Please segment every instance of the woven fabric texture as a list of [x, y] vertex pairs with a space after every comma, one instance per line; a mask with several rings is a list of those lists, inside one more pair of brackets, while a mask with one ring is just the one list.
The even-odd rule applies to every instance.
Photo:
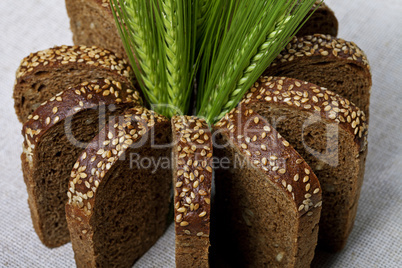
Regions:
[[[353, 0], [327, 0], [326, 3], [335, 11], [340, 23], [339, 37], [353, 41], [365, 51], [372, 66], [373, 82], [371, 101], [369, 148], [365, 178], [355, 225], [346, 247], [342, 252], [333, 255], [320, 252], [315, 259], [313, 267], [402, 267], [402, 79], [402, 0]], [[22, 151], [21, 125], [18, 121], [13, 108], [12, 92], [16, 70], [21, 60], [30, 53], [57, 45], [72, 44], [72, 36], [63, 0], [1, 0], [0, 6], [0, 177], [0, 267], [75, 267], [71, 243], [55, 249], [49, 249], [42, 245], [34, 232], [27, 203], [27, 195], [21, 172], [20, 155]], [[134, 267], [174, 267], [174, 230], [172, 225], [155, 246], [136, 263]]]

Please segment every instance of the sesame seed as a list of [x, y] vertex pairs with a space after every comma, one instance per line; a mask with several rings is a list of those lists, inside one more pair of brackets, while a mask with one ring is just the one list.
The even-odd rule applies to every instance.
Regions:
[[310, 183], [308, 183], [305, 188], [307, 192], [308, 190], [309, 192], [310, 187]]
[[313, 207], [318, 207], [322, 205], [322, 201], [320, 201]]
[[182, 221], [180, 224], [180, 226], [186, 226], [190, 224], [186, 221]]
[[177, 211], [182, 213], [186, 212], [186, 208], [185, 207], [181, 207], [177, 209]]
[[203, 190], [201, 188], [201, 191], [200, 189], [198, 193], [202, 196], [207, 195], [207, 193]]

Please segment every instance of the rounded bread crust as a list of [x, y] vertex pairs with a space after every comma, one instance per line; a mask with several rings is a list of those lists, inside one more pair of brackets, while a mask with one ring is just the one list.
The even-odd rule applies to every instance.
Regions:
[[[322, 206], [321, 197], [321, 190], [319, 182], [313, 171], [300, 155], [295, 150], [266, 120], [266, 119], [242, 103], [223, 118], [215, 125], [215, 129], [227, 137], [248, 160], [253, 167], [261, 170], [271, 182], [277, 185], [294, 203], [299, 217], [306, 214], [311, 217], [313, 208]], [[247, 135], [249, 131], [253, 135]]]
[[368, 126], [364, 112], [348, 100], [322, 87], [303, 81], [297, 79], [281, 77], [270, 77], [262, 76], [253, 86], [245, 96], [241, 102], [245, 104], [249, 107], [257, 102], [264, 102], [275, 105], [291, 107], [312, 113], [316, 113], [324, 119], [338, 124], [343, 129], [353, 135], [355, 143], [359, 146], [360, 151], [365, 151], [367, 144]]

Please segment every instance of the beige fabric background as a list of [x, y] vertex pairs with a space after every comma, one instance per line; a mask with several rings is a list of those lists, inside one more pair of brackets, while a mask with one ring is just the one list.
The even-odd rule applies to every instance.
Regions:
[[[336, 255], [320, 254], [315, 263], [315, 267], [402, 267], [402, 29], [402, 0], [326, 0], [335, 11], [340, 23], [340, 37], [355, 41], [367, 54], [372, 67], [374, 81], [371, 100], [371, 121], [369, 137], [369, 152], [364, 183], [356, 222], [348, 244], [344, 251]], [[75, 267], [71, 244], [50, 250], [42, 245], [33, 230], [27, 203], [27, 197], [20, 167], [20, 158], [22, 138], [20, 134], [21, 126], [14, 113], [13, 102], [11, 98], [15, 72], [22, 58], [31, 52], [62, 44], [73, 44], [63, 0], [0, 0], [0, 267]], [[174, 267], [174, 235], [172, 225], [169, 230], [149, 252], [136, 263], [135, 267]]]

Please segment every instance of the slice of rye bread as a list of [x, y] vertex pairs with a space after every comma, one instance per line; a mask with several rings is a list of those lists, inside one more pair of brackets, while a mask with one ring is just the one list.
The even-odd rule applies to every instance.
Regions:
[[263, 74], [267, 76], [281, 76], [295, 78], [315, 84], [327, 88], [351, 101], [365, 113], [367, 118], [369, 110], [370, 94], [372, 83], [370, 68], [369, 63], [365, 54], [355, 43], [336, 38], [329, 35], [315, 34], [312, 35], [295, 38], [290, 42]]
[[276, 129], [298, 152], [312, 168], [320, 181], [323, 192], [323, 208], [320, 223], [319, 244], [330, 251], [337, 251], [343, 248], [352, 229], [356, 213], [359, 197], [364, 175], [367, 150], [367, 126], [364, 113], [346, 99], [330, 91], [310, 83], [295, 79], [274, 77], [261, 77], [250, 90], [242, 101], [248, 107], [254, 110], [269, 120]]
[[211, 132], [205, 120], [192, 116], [174, 116], [172, 120], [173, 139], [174, 143], [173, 151], [174, 171], [173, 183], [175, 188], [174, 195], [174, 210], [176, 238], [176, 267], [209, 267], [209, 260], [208, 255], [210, 243], [209, 241], [210, 227], [212, 168], [212, 156], [213, 152]]
[[215, 256], [227, 256], [234, 262], [232, 267], [309, 267], [314, 255], [318, 234], [318, 225], [321, 209], [321, 190], [319, 182], [312, 170], [302, 158], [292, 147], [261, 115], [241, 104], [229, 113], [215, 125], [214, 140], [214, 151], [219, 160], [219, 164], [215, 171], [215, 179], [216, 191], [213, 210], [213, 235], [212, 246]]
[[107, 79], [116, 81], [126, 87], [131, 86], [131, 82], [133, 75], [130, 65], [124, 60], [118, 57], [113, 53], [107, 50], [97, 47], [75, 46], [59, 46], [34, 53], [23, 59], [17, 71], [13, 95], [16, 113], [20, 122], [25, 123], [29, 115], [43, 102], [71, 86], [87, 81], [95, 79]]
[[124, 47], [122, 42], [110, 7], [109, 0], [65, 0], [67, 12], [70, 19], [70, 28], [73, 34], [73, 42], [77, 45], [86, 45], [90, 46], [95, 45], [101, 45], [101, 46], [111, 50], [123, 57], [127, 58]]
[[69, 183], [68, 200], [66, 207], [67, 220], [77, 267], [132, 267], [135, 261], [149, 249], [164, 232], [167, 226], [172, 183], [172, 171], [170, 162], [171, 152], [171, 130], [169, 120], [142, 107], [134, 107], [110, 122], [91, 142], [79, 157], [72, 170]]
[[128, 89], [124, 87], [120, 88], [119, 82], [106, 80], [96, 80], [91, 82], [85, 82], [58, 94], [43, 104], [35, 110], [23, 127], [22, 133], [25, 139], [23, 145], [23, 152], [21, 156], [23, 173], [28, 193], [28, 200], [34, 227], [41, 241], [48, 247], [57, 247], [69, 241], [69, 235], [65, 218], [65, 212], [64, 207], [67, 200], [66, 194], [70, 171], [80, 153], [85, 147], [85, 143], [89, 142], [98, 133], [99, 129], [111, 115], [119, 114], [125, 109], [139, 103], [138, 93], [128, 93]]
[[321, 3], [321, 0], [317, 0], [310, 11], [305, 17], [309, 18], [299, 31], [297, 32], [296, 36], [301, 36], [310, 35], [318, 33], [323, 34], [328, 34], [332, 36], [337, 36], [338, 32], [338, 22], [336, 17], [334, 13], [325, 3]]

